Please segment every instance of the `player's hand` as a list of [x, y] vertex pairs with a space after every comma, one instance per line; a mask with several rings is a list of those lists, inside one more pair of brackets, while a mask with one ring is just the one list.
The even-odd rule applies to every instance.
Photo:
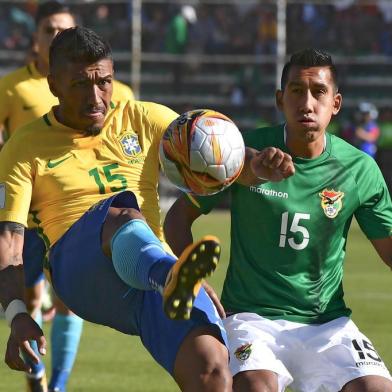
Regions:
[[24, 362], [19, 353], [22, 352], [30, 359], [36, 363], [38, 363], [40, 359], [34, 352], [30, 345], [29, 340], [35, 340], [37, 343], [38, 349], [41, 355], [46, 355], [46, 341], [42, 330], [34, 320], [26, 313], [21, 313], [16, 315], [12, 322], [10, 336], [7, 343], [7, 347], [5, 357], [5, 362], [10, 368], [14, 370], [31, 372], [30, 366]]
[[204, 281], [203, 284], [203, 286], [207, 294], [210, 298], [215, 306], [219, 315], [222, 319], [226, 317], [226, 314], [223, 306], [220, 301], [218, 296], [214, 290], [209, 284]]
[[278, 182], [293, 175], [295, 172], [294, 164], [290, 155], [275, 147], [268, 147], [255, 154], [250, 161], [251, 170], [255, 176], [272, 182]]

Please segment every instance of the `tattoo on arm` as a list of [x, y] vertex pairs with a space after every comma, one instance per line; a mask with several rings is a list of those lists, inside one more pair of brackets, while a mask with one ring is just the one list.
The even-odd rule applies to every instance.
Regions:
[[23, 299], [24, 276], [23, 271], [23, 258], [22, 254], [23, 248], [24, 226], [19, 223], [7, 221], [2, 221], [0, 224], [0, 301], [5, 309], [14, 298]]
[[24, 229], [25, 229], [23, 225], [19, 223], [7, 221], [4, 221], [0, 222], [0, 234], [6, 231], [9, 231], [13, 233], [19, 234], [23, 236], [24, 234]]

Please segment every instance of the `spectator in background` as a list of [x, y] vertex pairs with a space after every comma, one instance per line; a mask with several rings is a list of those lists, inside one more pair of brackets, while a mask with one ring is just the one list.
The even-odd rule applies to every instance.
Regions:
[[166, 19], [165, 11], [160, 7], [153, 6], [149, 5], [149, 7], [146, 5], [142, 15], [142, 41], [143, 39], [142, 46], [144, 51], [149, 52], [163, 52], [164, 47]]
[[180, 9], [173, 17], [169, 23], [167, 34], [166, 33], [165, 48], [167, 53], [177, 54], [181, 54], [185, 53], [186, 47], [188, 41], [189, 33], [189, 24], [194, 24], [197, 20], [197, 16], [194, 7], [187, 5], [183, 5]]
[[377, 144], [380, 134], [380, 130], [376, 121], [378, 117], [378, 111], [374, 104], [367, 102], [361, 102], [355, 114], [353, 123], [347, 127], [342, 136], [349, 142], [361, 150], [374, 158], [377, 151]]
[[277, 37], [277, 24], [276, 17], [273, 12], [267, 10], [267, 11], [260, 7], [258, 10], [259, 14], [259, 17], [257, 29], [257, 40], [255, 46], [255, 54], [265, 54], [272, 55], [276, 53]]
[[[187, 5], [183, 5], [170, 21], [169, 24], [165, 39], [165, 49], [167, 53], [178, 55], [185, 53], [189, 37], [189, 25], [194, 24], [197, 20], [197, 16], [194, 7]], [[182, 89], [183, 79], [185, 67], [183, 62], [176, 59], [172, 62], [173, 66], [174, 88], [177, 91]]]
[[111, 24], [113, 21], [110, 17], [110, 11], [108, 5], [104, 4], [99, 4], [95, 10], [94, 16], [89, 24], [94, 31], [99, 35], [104, 37], [110, 41], [112, 40], [113, 32]]

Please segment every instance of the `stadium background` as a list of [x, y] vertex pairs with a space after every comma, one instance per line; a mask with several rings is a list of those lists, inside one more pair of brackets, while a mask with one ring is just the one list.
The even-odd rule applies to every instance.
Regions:
[[[160, 102], [182, 112], [189, 108], [211, 107], [232, 117], [243, 130], [281, 120], [274, 104], [274, 91], [279, 82], [279, 75], [288, 54], [308, 46], [324, 49], [333, 54], [340, 73], [340, 89], [344, 97], [343, 109], [337, 119], [331, 124], [330, 131], [338, 133], [352, 117], [354, 111], [361, 101], [370, 101], [378, 107], [381, 130], [380, 147], [377, 159], [391, 189], [392, 179], [392, 155], [389, 150], [392, 146], [392, 109], [390, 104], [392, 81], [392, 0], [386, 0], [153, 0], [111, 1], [66, 1], [79, 16], [79, 22], [95, 30], [108, 39], [113, 47], [117, 78], [131, 85], [139, 99]], [[38, 0], [0, 1], [0, 76], [23, 64], [31, 45], [31, 34], [34, 30], [34, 14]], [[188, 25], [186, 45], [176, 43], [175, 32], [171, 26], [178, 11], [184, 4], [193, 6], [198, 20]]]
[[[244, 130], [282, 120], [274, 105], [274, 91], [279, 82], [279, 75], [287, 56], [297, 50], [310, 46], [327, 50], [333, 55], [340, 74], [340, 88], [344, 98], [342, 111], [331, 125], [330, 131], [338, 133], [352, 117], [359, 103], [365, 101], [374, 103], [379, 111], [379, 123], [381, 130], [377, 160], [391, 189], [392, 179], [392, 0], [316, 0], [312, 1], [272, 0], [235, 0], [163, 1], [159, 0], [103, 1], [66, 1], [79, 17], [79, 21], [109, 39], [113, 49], [117, 79], [130, 84], [140, 99], [159, 102], [182, 112], [190, 108], [209, 107], [229, 115]], [[69, 391], [176, 391], [174, 384], [147, 356], [138, 341], [90, 324], [85, 328], [81, 348], [69, 386]], [[392, 303], [391, 278], [355, 225], [350, 238], [345, 283], [348, 302], [354, 311], [354, 320], [372, 340], [391, 370], [392, 364], [391, 307]], [[31, 48], [31, 35], [34, 30], [34, 15], [37, 1], [0, 1], [0, 77], [24, 63]], [[227, 260], [228, 217], [225, 211], [206, 218], [198, 224], [195, 230], [197, 235], [208, 230], [218, 232], [226, 243], [222, 266], [212, 281], [220, 292]], [[172, 24], [182, 5], [192, 5], [198, 19], [188, 25], [188, 37], [185, 45], [175, 45]], [[23, 378], [0, 364], [0, 392], [23, 391]], [[0, 346], [4, 353], [8, 331], [2, 319], [0, 325]], [[162, 182], [163, 204], [173, 196], [173, 188]]]

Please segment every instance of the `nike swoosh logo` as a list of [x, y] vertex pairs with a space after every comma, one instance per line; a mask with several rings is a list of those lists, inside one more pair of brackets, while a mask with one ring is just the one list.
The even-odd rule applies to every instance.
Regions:
[[51, 169], [56, 167], [60, 164], [72, 157], [71, 155], [70, 155], [60, 160], [55, 161], [49, 160], [47, 164], [47, 167]]
[[36, 106], [33, 106], [23, 105], [23, 110], [27, 111], [32, 109]]

